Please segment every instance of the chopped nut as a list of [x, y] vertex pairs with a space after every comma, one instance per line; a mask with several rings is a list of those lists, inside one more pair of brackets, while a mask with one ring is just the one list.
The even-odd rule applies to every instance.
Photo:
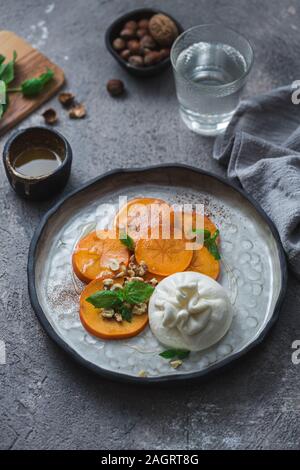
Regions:
[[104, 309], [101, 313], [102, 317], [104, 318], [108, 318], [110, 319], [114, 317], [115, 313], [113, 309]]
[[128, 269], [127, 273], [128, 277], [133, 278], [131, 277], [135, 276], [135, 271], [132, 269]]
[[129, 279], [132, 281], [137, 281], [144, 282], [144, 279], [142, 277], [136, 276], [134, 276]]
[[72, 93], [68, 92], [64, 92], [60, 93], [58, 98], [61, 104], [66, 107], [69, 106], [73, 103], [75, 97]]
[[122, 284], [119, 283], [115, 283], [111, 288], [111, 290], [117, 290], [122, 289], [123, 285], [122, 287]]
[[103, 282], [104, 287], [111, 287], [114, 283], [113, 279], [109, 278], [108, 279], [104, 279]]
[[143, 277], [147, 272], [148, 270], [148, 268], [145, 262], [142, 261], [137, 267], [135, 270], [136, 275], [139, 276]]
[[132, 312], [133, 315], [141, 315], [145, 313], [146, 313], [148, 307], [146, 303], [140, 303], [142, 304], [138, 304], [133, 307]]
[[131, 263], [135, 263], [135, 256], [133, 253], [130, 257], [130, 261]]
[[158, 284], [158, 280], [155, 278], [153, 278], [148, 282], [154, 287]]
[[147, 372], [145, 370], [141, 370], [138, 374], [139, 377], [147, 377]]
[[122, 317], [120, 313], [116, 313], [115, 312], [114, 317], [117, 322], [121, 322], [123, 321]]
[[175, 369], [176, 369], [181, 366], [183, 362], [180, 360], [173, 360], [169, 362], [170, 366]]
[[85, 117], [86, 115], [86, 110], [84, 105], [82, 104], [77, 104], [69, 110], [69, 117], [72, 119], [81, 119]]
[[51, 108], [48, 109], [43, 112], [42, 116], [44, 117], [46, 124], [48, 124], [52, 125], [56, 123], [58, 119], [57, 114], [55, 110]]
[[118, 272], [120, 273], [115, 274], [114, 279], [115, 277], [115, 279], [124, 277], [126, 274], [126, 272], [122, 271]]
[[112, 260], [111, 260], [109, 264], [109, 268], [113, 271], [118, 271], [120, 267], [120, 262], [119, 264], [118, 260], [114, 259]]

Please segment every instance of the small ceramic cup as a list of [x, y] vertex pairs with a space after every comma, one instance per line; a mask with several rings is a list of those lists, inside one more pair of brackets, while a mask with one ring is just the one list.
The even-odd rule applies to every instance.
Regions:
[[[18, 130], [11, 136], [4, 146], [3, 155], [3, 161], [7, 177], [12, 187], [18, 195], [24, 198], [32, 200], [42, 200], [50, 198], [63, 189], [67, 182], [70, 174], [72, 161], [72, 150], [70, 145], [66, 139], [57, 131], [44, 127], [30, 127], [30, 128]], [[18, 172], [14, 167], [14, 162], [18, 155], [26, 149], [33, 146], [45, 147], [53, 151], [59, 156], [61, 163], [54, 171], [46, 175], [38, 176], [26, 176]]]

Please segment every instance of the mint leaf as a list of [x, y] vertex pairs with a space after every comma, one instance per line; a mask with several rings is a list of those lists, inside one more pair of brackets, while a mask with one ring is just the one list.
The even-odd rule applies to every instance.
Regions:
[[184, 359], [188, 357], [190, 353], [191, 352], [187, 350], [175, 349], [168, 349], [170, 350], [166, 350], [160, 353], [159, 356], [163, 357], [165, 359], [174, 359], [172, 358]]
[[204, 241], [204, 244], [212, 255], [216, 260], [220, 260], [221, 258], [217, 243], [216, 242], [217, 239], [219, 235], [219, 230], [217, 229], [213, 235], [208, 239]]
[[1, 54], [0, 55], [0, 65], [5, 61], [6, 57]]
[[[49, 81], [53, 79], [54, 75], [54, 72], [50, 69], [48, 68], [46, 72], [42, 74], [38, 77], [30, 79], [27, 80], [22, 83], [20, 89], [25, 97], [33, 97], [37, 95], [42, 91], [44, 87]], [[13, 91], [19, 91], [17, 90], [10, 90]]]
[[127, 307], [127, 306], [123, 304], [118, 310], [121, 315], [123, 320], [125, 320], [129, 322], [131, 322], [132, 318], [132, 313], [131, 309]]
[[7, 63], [3, 63], [3, 59], [0, 68], [0, 80], [2, 80], [7, 84], [9, 84], [14, 78], [14, 67], [17, 56], [17, 54], [15, 50], [13, 53], [13, 59]]
[[121, 301], [117, 291], [109, 291], [101, 290], [103, 291], [98, 291], [93, 294], [87, 298], [85, 300], [93, 305], [94, 307], [99, 308], [117, 308], [121, 305]]
[[125, 301], [131, 304], [137, 304], [142, 303], [148, 301], [154, 291], [154, 287], [148, 284], [141, 281], [132, 281], [127, 283], [123, 289], [124, 297]]
[[209, 239], [211, 235], [211, 232], [209, 230], [205, 229], [193, 229], [192, 232], [196, 234], [204, 234], [204, 240]]
[[129, 250], [133, 252], [135, 248], [135, 244], [133, 239], [127, 234], [125, 232], [121, 234], [120, 240]]

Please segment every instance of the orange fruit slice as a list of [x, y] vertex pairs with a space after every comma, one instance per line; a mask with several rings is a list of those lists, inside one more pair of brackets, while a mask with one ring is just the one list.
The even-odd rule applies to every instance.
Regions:
[[160, 238], [158, 239], [141, 239], [136, 242], [135, 256], [138, 263], [143, 261], [147, 264], [149, 272], [161, 276], [167, 276], [174, 273], [183, 271], [187, 268], [191, 261], [193, 253], [193, 250], [186, 250], [186, 239], [183, 238], [177, 239], [173, 238], [167, 239]]
[[[98, 291], [103, 289], [103, 279], [96, 279], [87, 285], [81, 294], [80, 301], [80, 319], [85, 329], [91, 334], [100, 338], [107, 339], [116, 340], [128, 338], [135, 336], [141, 332], [146, 326], [148, 322], [148, 314], [146, 313], [142, 315], [133, 315], [131, 322], [124, 320], [121, 322], [117, 322], [116, 320], [112, 319], [103, 318], [101, 314], [101, 309], [96, 308], [90, 303], [86, 301], [89, 296]], [[122, 279], [116, 279], [115, 282], [123, 283]]]
[[137, 198], [130, 201], [124, 206], [121, 209], [114, 219], [114, 226], [121, 232], [123, 231], [136, 241], [141, 238], [147, 238], [149, 229], [149, 227], [160, 225], [164, 221], [168, 224], [171, 217], [172, 211], [171, 207], [163, 200], [155, 198]]
[[87, 283], [103, 275], [103, 273], [110, 271], [113, 264], [123, 264], [127, 267], [129, 260], [129, 252], [125, 245], [119, 240], [113, 232], [102, 230], [97, 231], [93, 231], [78, 242], [73, 253], [72, 260], [73, 270], [79, 279]]
[[213, 256], [205, 246], [193, 252], [193, 256], [190, 264], [185, 271], [193, 271], [201, 273], [206, 275], [216, 280], [220, 273], [220, 265], [219, 261], [214, 258]]

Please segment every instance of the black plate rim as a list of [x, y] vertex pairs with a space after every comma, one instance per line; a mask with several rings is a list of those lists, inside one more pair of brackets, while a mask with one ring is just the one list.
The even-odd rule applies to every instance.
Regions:
[[[256, 201], [249, 195], [240, 188], [234, 185], [224, 178], [213, 173], [185, 164], [171, 164], [173, 163], [138, 168], [124, 169], [121, 168], [109, 171], [89, 181], [63, 197], [51, 208], [44, 215], [35, 231], [30, 244], [28, 255], [27, 275], [28, 279], [28, 291], [31, 304], [39, 321], [50, 338], [82, 366], [86, 367], [101, 376], [112, 380], [126, 383], [143, 384], [165, 384], [184, 383], [184, 381], [200, 379], [216, 373], [218, 371], [242, 358], [250, 351], [262, 343], [268, 333], [278, 318], [279, 314], [287, 288], [287, 281], [288, 275], [286, 258], [277, 229], [272, 221]], [[178, 375], [167, 375], [156, 377], [140, 377], [132, 376], [122, 373], [107, 370], [96, 365], [85, 359], [67, 344], [55, 331], [48, 320], [38, 300], [35, 282], [35, 267], [38, 244], [44, 229], [49, 220], [61, 207], [66, 201], [77, 195], [92, 186], [106, 179], [125, 173], [140, 173], [156, 170], [164, 171], [171, 168], [188, 170], [198, 174], [213, 178], [234, 190], [246, 199], [257, 211], [267, 223], [276, 242], [278, 251], [281, 270], [281, 289], [272, 315], [262, 331], [254, 341], [241, 351], [202, 371], [189, 373], [178, 373]]]

